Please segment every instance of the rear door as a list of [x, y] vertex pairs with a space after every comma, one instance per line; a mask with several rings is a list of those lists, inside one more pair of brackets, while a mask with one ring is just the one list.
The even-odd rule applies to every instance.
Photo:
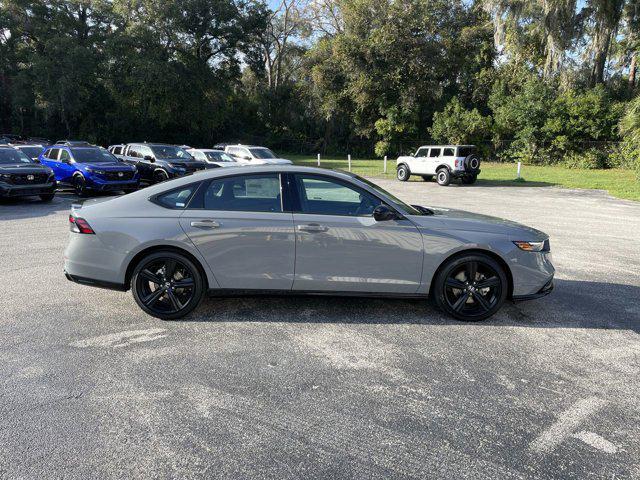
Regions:
[[332, 177], [314, 174], [295, 174], [295, 180], [292, 190], [299, 204], [293, 216], [296, 232], [296, 253], [294, 290], [388, 293], [415, 293], [420, 285], [423, 254], [422, 236], [415, 225], [407, 219], [376, 221], [373, 217], [373, 209], [383, 202], [376, 196], [348, 182]]
[[441, 147], [431, 147], [429, 150], [429, 154], [427, 162], [428, 174], [435, 174], [438, 166], [440, 165], [442, 149]]
[[295, 252], [295, 238], [292, 213], [283, 212], [280, 173], [265, 173], [228, 176], [206, 182], [180, 218], [181, 226], [206, 260], [220, 287], [229, 289], [290, 290], [293, 283]]

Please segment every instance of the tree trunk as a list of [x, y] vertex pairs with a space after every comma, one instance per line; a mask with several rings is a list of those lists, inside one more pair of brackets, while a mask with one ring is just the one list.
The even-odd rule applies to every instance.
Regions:
[[629, 75], [628, 82], [629, 90], [632, 91], [635, 89], [636, 83], [636, 73], [637, 69], [636, 60], [636, 54], [634, 51], [631, 56]]

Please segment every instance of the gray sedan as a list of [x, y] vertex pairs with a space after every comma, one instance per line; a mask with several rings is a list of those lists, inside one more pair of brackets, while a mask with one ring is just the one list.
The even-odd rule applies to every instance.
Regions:
[[64, 265], [67, 278], [78, 283], [126, 291], [131, 288], [135, 300], [146, 313], [162, 319], [181, 318], [195, 309], [206, 292], [213, 295], [248, 293], [322, 294], [363, 296], [428, 297], [440, 308], [459, 320], [478, 321], [492, 316], [507, 299], [520, 300], [540, 297], [552, 291], [554, 273], [547, 234], [506, 220], [449, 209], [409, 205], [365, 179], [349, 173], [296, 166], [263, 166], [215, 169], [180, 178], [108, 201], [89, 201], [73, 208], [69, 219], [71, 232]]

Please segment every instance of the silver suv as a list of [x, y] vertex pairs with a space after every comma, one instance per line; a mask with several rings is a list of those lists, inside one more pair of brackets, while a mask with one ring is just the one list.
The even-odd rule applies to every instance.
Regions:
[[248, 165], [289, 165], [293, 163], [290, 160], [277, 157], [273, 151], [265, 147], [237, 144], [239, 145], [227, 145], [225, 148], [225, 152], [232, 156], [238, 163]]
[[480, 159], [477, 154], [477, 148], [472, 145], [428, 145], [419, 147], [414, 155], [406, 156], [400, 156], [397, 160], [397, 178], [401, 181], [408, 181], [411, 175], [420, 175], [424, 180], [429, 181], [435, 176], [438, 184], [444, 186], [449, 185], [452, 179], [461, 179], [462, 184], [474, 184], [480, 171]]

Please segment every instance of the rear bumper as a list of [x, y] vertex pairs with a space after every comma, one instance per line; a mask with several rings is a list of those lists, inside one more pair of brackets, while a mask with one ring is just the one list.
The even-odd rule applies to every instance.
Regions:
[[66, 270], [64, 273], [67, 279], [73, 282], [84, 285], [113, 290], [122, 291], [126, 291], [129, 289], [123, 284], [93, 279], [69, 274]]
[[37, 196], [38, 195], [51, 194], [55, 193], [56, 187], [56, 182], [46, 184], [26, 185], [20, 185], [0, 184], [0, 196], [5, 197]]
[[533, 294], [526, 295], [512, 296], [512, 300], [517, 302], [520, 301], [524, 301], [537, 299], [545, 296], [549, 294], [553, 291], [554, 287], [554, 282], [552, 277], [548, 283], [543, 286], [539, 291]]
[[480, 174], [481, 170], [480, 169], [476, 172], [472, 173], [462, 170], [452, 170], [450, 174], [452, 178], [460, 178], [470, 176], [476, 176]]

